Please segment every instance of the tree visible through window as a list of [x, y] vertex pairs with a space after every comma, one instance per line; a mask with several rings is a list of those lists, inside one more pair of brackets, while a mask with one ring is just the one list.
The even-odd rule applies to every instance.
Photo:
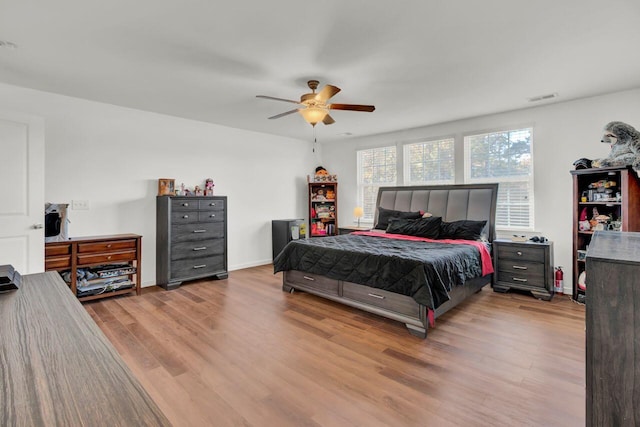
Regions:
[[404, 145], [404, 181], [407, 185], [430, 184], [453, 184], [455, 180], [454, 143], [453, 137], [446, 139], [408, 144]]
[[395, 146], [389, 146], [362, 150], [358, 150], [357, 155], [358, 191], [358, 198], [364, 211], [364, 215], [363, 220], [372, 221], [374, 217], [378, 188], [382, 186], [391, 186], [396, 185], [397, 175], [397, 158]]
[[510, 229], [533, 229], [533, 176], [532, 153], [532, 128], [511, 130], [468, 136], [464, 138], [466, 158], [465, 165], [465, 182], [470, 183], [499, 182], [496, 222], [497, 228]]

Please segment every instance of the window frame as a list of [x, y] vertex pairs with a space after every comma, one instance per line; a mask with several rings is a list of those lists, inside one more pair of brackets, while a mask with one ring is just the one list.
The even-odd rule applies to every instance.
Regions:
[[[377, 201], [377, 197], [378, 189], [383, 186], [398, 186], [398, 172], [399, 152], [397, 144], [392, 144], [375, 147], [361, 148], [356, 148], [356, 163], [357, 194], [358, 206], [363, 206], [364, 215], [361, 219], [361, 221], [373, 223], [375, 216], [375, 205]], [[395, 161], [393, 164], [395, 171], [395, 182], [377, 182], [364, 184], [363, 179], [362, 153], [370, 151], [382, 150], [385, 149], [393, 149], [395, 152]], [[368, 205], [365, 201], [365, 188], [370, 188], [375, 189], [375, 194], [373, 197], [373, 211], [368, 209]]]
[[[535, 137], [533, 125], [523, 125], [521, 126], [507, 126], [486, 131], [480, 131], [465, 133], [462, 137], [462, 141], [464, 157], [464, 183], [468, 184], [498, 182], [498, 184], [512, 182], [526, 182], [528, 185], [529, 224], [525, 227], [510, 226], [500, 225], [496, 217], [496, 230], [513, 231], [535, 231], [535, 199], [534, 176], [535, 172], [534, 163], [534, 151]], [[471, 178], [471, 151], [469, 145], [468, 138], [493, 134], [514, 132], [528, 130], [530, 134], [530, 171], [526, 179], [522, 179], [522, 175], [518, 176], [493, 177], [485, 178]], [[500, 196], [500, 187], [499, 185], [498, 196]], [[501, 207], [498, 204], [497, 208]]]

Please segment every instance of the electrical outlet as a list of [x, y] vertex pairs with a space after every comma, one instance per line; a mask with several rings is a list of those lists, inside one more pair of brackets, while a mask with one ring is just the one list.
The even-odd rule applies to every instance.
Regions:
[[72, 200], [72, 209], [75, 210], [89, 210], [89, 201], [87, 200]]

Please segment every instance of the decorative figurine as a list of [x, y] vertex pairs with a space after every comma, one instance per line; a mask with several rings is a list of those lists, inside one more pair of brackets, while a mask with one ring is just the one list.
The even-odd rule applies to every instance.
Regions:
[[195, 196], [203, 196], [204, 194], [202, 189], [197, 185], [196, 185], [194, 189]]
[[205, 186], [204, 195], [207, 196], [213, 196], [213, 189], [215, 184], [211, 178], [207, 178], [205, 182]]

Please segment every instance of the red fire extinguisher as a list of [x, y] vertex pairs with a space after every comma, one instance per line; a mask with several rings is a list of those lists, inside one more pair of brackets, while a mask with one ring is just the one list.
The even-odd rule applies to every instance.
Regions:
[[563, 277], [564, 275], [561, 267], [560, 266], [556, 268], [555, 273], [555, 281], [554, 292], [557, 294], [563, 294], [563, 288], [564, 284]]

